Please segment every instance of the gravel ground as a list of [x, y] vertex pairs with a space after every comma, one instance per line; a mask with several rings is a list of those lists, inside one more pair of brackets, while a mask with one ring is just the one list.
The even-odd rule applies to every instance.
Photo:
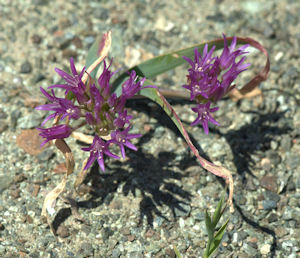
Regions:
[[[53, 68], [58, 67], [68, 70], [70, 56], [74, 57], [78, 68], [83, 67], [88, 48], [97, 36], [107, 30], [112, 30], [113, 44], [110, 56], [114, 58], [114, 68], [125, 68], [153, 56], [200, 42], [219, 38], [221, 34], [253, 37], [264, 45], [270, 53], [271, 67], [269, 80], [259, 85], [264, 95], [234, 102], [228, 98], [222, 101], [215, 118], [222, 123], [222, 127], [212, 128], [209, 137], [205, 136], [202, 129], [189, 127], [188, 123], [192, 121], [192, 114], [187, 103], [174, 103], [177, 112], [187, 124], [187, 128], [201, 153], [210, 160], [223, 165], [232, 171], [235, 181], [234, 214], [225, 213], [224, 219], [230, 216], [230, 223], [216, 257], [300, 257], [300, 121], [299, 55], [300, 51], [300, 2], [287, 0], [277, 1], [242, 1], [224, 0], [204, 1], [180, 0], [162, 1], [152, 0], [100, 1], [24, 0], [20, 1], [0, 0], [0, 188], [0, 257], [175, 257], [173, 245], [186, 257], [199, 257], [203, 252], [207, 237], [205, 230], [204, 213], [206, 209], [213, 211], [223, 191], [225, 183], [201, 168], [170, 121], [157, 106], [146, 101], [132, 101], [129, 106], [135, 117], [135, 131], [145, 135], [136, 142], [139, 149], [136, 153], [127, 151], [128, 159], [122, 162], [108, 160], [106, 173], [101, 173], [95, 165], [77, 194], [74, 190], [73, 183], [84, 159], [80, 150], [81, 145], [72, 138], [68, 141], [74, 153], [76, 164], [75, 174], [71, 176], [64, 197], [73, 197], [76, 201], [82, 220], [64, 199], [58, 200], [53, 226], [58, 236], [53, 235], [40, 215], [44, 196], [62, 179], [63, 158], [54, 147], [38, 148], [38, 139], [33, 129], [40, 124], [45, 114], [32, 110], [35, 105], [43, 103], [39, 90], [40, 85], [45, 87], [60, 81]], [[186, 70], [179, 68], [156, 79], [158, 85], [179, 89], [185, 81]], [[262, 55], [253, 52], [249, 58], [253, 65], [238, 81], [243, 84], [262, 68], [265, 61]]]

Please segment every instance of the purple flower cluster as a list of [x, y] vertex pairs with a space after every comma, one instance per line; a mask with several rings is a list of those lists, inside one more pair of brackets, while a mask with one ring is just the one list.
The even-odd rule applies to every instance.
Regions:
[[[48, 128], [38, 128], [40, 134], [45, 140], [43, 144], [54, 139], [61, 139], [69, 137], [74, 129], [69, 124], [70, 120], [85, 119], [85, 123], [91, 126], [95, 132], [95, 136], [92, 145], [86, 148], [81, 149], [91, 153], [84, 169], [88, 169], [96, 159], [100, 167], [104, 172], [104, 155], [117, 159], [120, 157], [111, 152], [109, 148], [113, 144], [119, 146], [122, 157], [125, 158], [125, 146], [133, 150], [138, 150], [131, 142], [132, 139], [140, 137], [140, 134], [130, 134], [129, 131], [132, 127], [130, 120], [132, 119], [125, 108], [126, 101], [132, 97], [146, 86], [143, 86], [145, 79], [138, 80], [135, 71], [131, 72], [129, 78], [122, 86], [122, 93], [119, 97], [114, 93], [110, 93], [110, 79], [114, 74], [109, 70], [111, 63], [108, 66], [104, 60], [104, 68], [102, 73], [96, 82], [90, 79], [87, 84], [81, 80], [85, 72], [85, 68], [78, 74], [72, 58], [70, 58], [71, 75], [57, 68], [54, 70], [64, 79], [65, 83], [53, 85], [47, 88], [51, 89], [51, 95], [41, 87], [41, 91], [51, 103], [39, 106], [36, 109], [40, 110], [53, 111], [42, 123], [43, 126], [48, 120], [58, 117], [62, 120], [66, 119], [66, 124], [58, 125]], [[56, 97], [53, 88], [61, 88], [65, 90], [66, 98], [61, 98]], [[71, 91], [73, 98], [68, 98]]]
[[244, 45], [235, 50], [237, 41], [236, 37], [233, 38], [230, 46], [228, 46], [225, 35], [223, 35], [224, 39], [224, 48], [220, 56], [213, 57], [213, 53], [215, 49], [215, 45], [208, 52], [208, 44], [205, 45], [202, 55], [199, 53], [196, 47], [194, 51], [194, 61], [187, 57], [183, 57], [192, 67], [188, 70], [189, 74], [187, 76], [188, 80], [187, 85], [182, 86], [190, 91], [190, 99], [197, 101], [197, 106], [192, 108], [193, 111], [198, 114], [197, 119], [190, 125], [196, 125], [201, 123], [206, 134], [209, 134], [208, 122], [218, 125], [220, 124], [212, 117], [211, 113], [217, 111], [219, 107], [209, 108], [212, 102], [216, 103], [234, 87], [233, 82], [241, 72], [245, 71], [251, 64], [244, 63], [246, 57], [242, 55], [246, 54], [245, 50], [249, 45]]

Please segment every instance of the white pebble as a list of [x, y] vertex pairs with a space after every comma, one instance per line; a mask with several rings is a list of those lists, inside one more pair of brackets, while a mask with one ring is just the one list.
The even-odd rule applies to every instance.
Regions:
[[260, 252], [262, 255], [266, 255], [269, 254], [271, 249], [271, 245], [269, 244], [265, 244], [260, 248]]

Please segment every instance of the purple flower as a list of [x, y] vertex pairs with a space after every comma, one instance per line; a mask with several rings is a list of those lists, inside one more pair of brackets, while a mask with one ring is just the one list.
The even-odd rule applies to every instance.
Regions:
[[114, 121], [114, 125], [118, 128], [123, 128], [126, 123], [129, 124], [130, 124], [130, 119], [132, 119], [132, 116], [131, 115], [127, 115], [127, 110], [122, 111], [124, 112], [118, 114], [118, 116]]
[[[57, 68], [54, 70], [65, 80], [65, 84], [50, 85], [51, 93], [41, 88], [42, 92], [51, 103], [39, 106], [35, 109], [41, 110], [54, 111], [54, 113], [49, 115], [41, 125], [45, 124], [48, 120], [57, 116], [61, 116], [61, 118], [76, 119], [83, 117], [85, 118], [85, 123], [89, 125], [94, 129], [95, 135], [93, 142], [90, 146], [81, 150], [91, 152], [84, 169], [89, 169], [96, 159], [101, 169], [105, 171], [104, 159], [104, 155], [117, 159], [121, 158], [109, 150], [110, 144], [117, 144], [121, 151], [122, 157], [125, 158], [125, 146], [133, 150], [138, 150], [129, 140], [142, 136], [139, 134], [128, 134], [131, 127], [130, 121], [132, 117], [125, 108], [126, 101], [144, 88], [156, 86], [149, 86], [143, 87], [145, 78], [138, 81], [135, 71], [130, 72], [128, 79], [122, 84], [122, 94], [118, 97], [116, 93], [110, 93], [110, 79], [116, 73], [109, 70], [112, 63], [111, 61], [108, 66], [105, 60], [103, 71], [96, 83], [90, 82], [86, 85], [81, 81], [85, 71], [85, 68], [78, 74], [74, 64], [74, 60], [70, 58], [71, 75]], [[45, 138], [43, 145], [50, 140], [57, 139], [66, 138], [71, 134], [73, 129], [66, 124], [52, 127], [47, 129], [39, 128], [41, 136]], [[55, 96], [53, 88], [60, 88], [64, 89], [66, 94], [70, 92], [74, 94], [76, 98], [70, 100], [69, 96], [65, 98], [59, 98]], [[74, 105], [76, 100], [79, 105]], [[107, 136], [111, 140], [105, 140]]]
[[235, 37], [233, 37], [230, 47], [228, 47], [226, 38], [224, 34], [223, 33], [224, 43], [224, 48], [220, 57], [220, 65], [222, 70], [226, 70], [227, 69], [234, 63], [236, 58], [241, 55], [248, 53], [243, 51], [246, 49], [250, 46], [247, 44], [242, 46], [235, 51], [234, 50], [236, 46], [237, 38]]
[[61, 84], [53, 85], [47, 88], [62, 88], [66, 90], [65, 94], [66, 94], [70, 91], [73, 92], [77, 99], [80, 104], [85, 103], [83, 102], [87, 101], [87, 97], [85, 95], [85, 91], [86, 87], [84, 83], [82, 82], [82, 78], [85, 71], [85, 66], [82, 70], [80, 74], [78, 74], [74, 64], [74, 61], [72, 57], [70, 60], [70, 66], [72, 74], [72, 75], [69, 74], [64, 71], [59, 69], [60, 68], [55, 68], [55, 70], [66, 82], [66, 84]]
[[96, 121], [92, 114], [90, 112], [86, 112], [86, 114], [85, 115], [87, 124], [91, 125], [95, 125], [96, 123]]
[[217, 86], [218, 80], [217, 80], [219, 72], [219, 67], [212, 63], [217, 59], [211, 57], [215, 48], [214, 45], [208, 53], [208, 47], [207, 43], [204, 47], [202, 55], [201, 56], [196, 47], [194, 50], [194, 61], [187, 57], [182, 57], [193, 67], [188, 70], [189, 71], [188, 80], [188, 85], [183, 85], [183, 87], [191, 91], [191, 100], [195, 99], [200, 95], [207, 99], [210, 97], [210, 92]]
[[122, 86], [122, 97], [125, 97], [123, 98], [128, 99], [132, 97], [143, 88], [141, 87], [146, 79], [144, 78], [137, 82], [137, 78], [135, 70], [131, 71], [129, 79], [124, 82]]
[[198, 96], [202, 96], [203, 98], [208, 99], [210, 96], [212, 91], [214, 91], [218, 86], [220, 84], [218, 80], [217, 81], [217, 76], [211, 76], [211, 75], [207, 73], [203, 73], [201, 77], [195, 79], [195, 77], [190, 77], [189, 80], [190, 83], [187, 85], [183, 85], [183, 87], [189, 90], [190, 90], [190, 99], [193, 100], [197, 99]]
[[200, 103], [203, 98], [208, 100], [215, 101], [219, 100], [232, 89], [231, 85], [238, 75], [249, 67], [250, 64], [244, 64], [246, 57], [242, 57], [237, 63], [236, 58], [248, 53], [244, 51], [249, 45], [243, 45], [235, 51], [236, 43], [236, 37], [234, 37], [229, 48], [224, 34], [224, 48], [220, 57], [211, 57], [215, 48], [214, 45], [208, 53], [208, 46], [206, 43], [201, 56], [196, 47], [194, 51], [194, 61], [186, 57], [182, 57], [192, 66], [188, 71], [188, 84], [182, 86], [189, 90], [191, 95], [191, 100], [195, 100]]
[[194, 61], [193, 61], [189, 58], [184, 56], [183, 58], [192, 66], [192, 68], [188, 70], [196, 73], [205, 71], [206, 70], [210, 67], [212, 62], [215, 58], [212, 58], [212, 55], [215, 48], [215, 46], [214, 45], [208, 53], [208, 44], [205, 44], [202, 54], [201, 56], [197, 48], [194, 49]]
[[113, 143], [117, 144], [120, 148], [121, 153], [123, 158], [125, 158], [125, 150], [124, 146], [136, 151], [137, 149], [130, 141], [131, 139], [141, 137], [141, 134], [128, 134], [128, 133], [131, 128], [131, 126], [128, 126], [127, 128], [122, 131], [116, 130], [111, 133], [111, 138], [110, 142]]
[[99, 167], [103, 170], [101, 171], [105, 171], [104, 158], [104, 154], [113, 158], [118, 159], [119, 159], [119, 157], [109, 151], [109, 142], [106, 142], [99, 137], [100, 136], [95, 135], [93, 142], [91, 146], [86, 148], [82, 148], [83, 151], [89, 151], [90, 153], [89, 159], [88, 160], [84, 168], [84, 170], [88, 169], [93, 163], [95, 160], [96, 158], [99, 165]]
[[41, 92], [53, 103], [49, 104], [41, 105], [35, 108], [38, 110], [54, 111], [56, 112], [50, 115], [42, 122], [42, 126], [50, 119], [54, 118], [58, 115], [62, 115], [61, 120], [63, 120], [66, 116], [70, 119], [75, 119], [75, 120], [80, 118], [80, 109], [76, 106], [73, 103], [73, 102], [67, 99], [61, 98], [57, 98], [55, 95], [53, 90], [51, 90], [52, 94], [53, 95], [48, 94], [42, 87], [40, 88]]
[[128, 99], [132, 97], [141, 90], [145, 88], [156, 88], [156, 86], [152, 86], [148, 85], [149, 86], [143, 86], [144, 82], [145, 82], [146, 78], [142, 78], [141, 80], [137, 81], [138, 77], [137, 75], [136, 77], [136, 73], [133, 69], [130, 74], [130, 77], [124, 82], [122, 86], [122, 90], [121, 101], [125, 102]]
[[209, 133], [208, 122], [210, 122], [218, 126], [219, 124], [211, 115], [210, 113], [212, 113], [218, 110], [219, 109], [218, 107], [210, 108], [211, 102], [207, 102], [206, 104], [199, 104], [195, 107], [191, 109], [198, 114], [197, 118], [196, 119], [193, 123], [191, 123], [192, 126], [202, 123], [203, 128], [205, 133], [207, 134]]
[[242, 57], [238, 63], [233, 63], [229, 70], [228, 70], [221, 76], [222, 78], [222, 80], [220, 84], [214, 91], [212, 95], [213, 96], [212, 98], [215, 102], [218, 101], [225, 95], [233, 88], [236, 86], [232, 85], [233, 82], [241, 72], [245, 71], [251, 65], [248, 63], [245, 64], [243, 63], [246, 57]]
[[99, 78], [98, 79], [98, 83], [101, 89], [102, 87], [103, 91], [102, 94], [105, 98], [108, 97], [110, 94], [110, 82], [109, 84], [111, 77], [117, 72], [111, 72], [109, 69], [112, 63], [112, 59], [110, 63], [106, 68], [106, 63], [104, 59], [104, 66], [103, 71]]
[[100, 115], [102, 106], [104, 103], [104, 98], [102, 97], [100, 92], [98, 88], [97, 88], [94, 83], [90, 88], [91, 98], [93, 100], [94, 104], [94, 108], [95, 118], [98, 123], [100, 123]]
[[42, 146], [49, 141], [55, 139], [61, 139], [69, 137], [72, 132], [72, 130], [69, 126], [65, 125], [58, 125], [53, 127], [47, 128], [36, 128], [41, 132], [39, 135], [44, 138], [45, 138], [45, 141], [40, 145]]

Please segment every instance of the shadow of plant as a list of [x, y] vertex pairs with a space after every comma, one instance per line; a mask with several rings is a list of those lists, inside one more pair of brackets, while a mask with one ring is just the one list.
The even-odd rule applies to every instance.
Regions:
[[139, 147], [137, 152], [128, 151], [127, 155], [129, 159], [125, 162], [114, 161], [112, 165], [109, 173], [99, 173], [96, 164], [93, 168], [90, 175], [86, 179], [84, 183], [91, 182], [92, 187], [94, 188], [91, 199], [84, 202], [78, 202], [79, 207], [96, 207], [104, 203], [109, 204], [113, 197], [114, 193], [120, 185], [123, 193], [126, 197], [130, 193], [136, 197], [137, 191], [141, 197], [140, 208], [140, 224], [145, 216], [149, 225], [153, 227], [153, 215], [155, 214], [163, 218], [168, 221], [168, 219], [158, 210], [165, 205], [171, 209], [174, 219], [176, 216], [176, 210], [189, 214], [183, 206], [188, 205], [192, 195], [176, 184], [176, 181], [180, 181], [184, 176], [180, 172], [175, 172], [173, 168], [178, 165], [174, 162], [175, 154], [168, 152], [161, 152], [155, 157], [151, 154], [143, 152], [141, 146], [147, 139], [151, 137], [152, 132], [142, 136], [137, 146]]
[[226, 138], [227, 141], [231, 148], [233, 155], [233, 160], [237, 169], [238, 174], [240, 175], [243, 180], [245, 180], [245, 175], [248, 174], [255, 177], [251, 171], [251, 168], [256, 165], [256, 161], [252, 157], [253, 154], [260, 152], [263, 158], [266, 154], [267, 151], [271, 149], [271, 141], [276, 139], [276, 137], [287, 133], [292, 130], [288, 124], [280, 125], [278, 123], [283, 116], [285, 112], [279, 112], [275, 110], [271, 112], [266, 113], [262, 113], [254, 111], [244, 113], [253, 114], [253, 117], [250, 123], [247, 124], [236, 130], [231, 130], [226, 133], [222, 133], [216, 128], [211, 132]]
[[[182, 178], [187, 176], [175, 171], [174, 168], [180, 166], [180, 161], [174, 161], [175, 154], [163, 151], [158, 153], [156, 157], [151, 154], [143, 152], [142, 145], [148, 141], [153, 137], [153, 131], [150, 131], [139, 139], [139, 142], [135, 145], [139, 148], [137, 152], [126, 150], [128, 159], [126, 162], [113, 161], [107, 165], [107, 173], [100, 172], [98, 165], [96, 161], [85, 179], [82, 185], [86, 186], [90, 185], [88, 192], [91, 197], [87, 200], [76, 202], [76, 205], [81, 208], [92, 209], [104, 204], [109, 205], [113, 199], [118, 188], [121, 188], [122, 193], [127, 196], [131, 193], [135, 198], [138, 192], [138, 196], [141, 200], [139, 206], [140, 213], [139, 224], [143, 223], [145, 217], [149, 226], [153, 228], [154, 215], [161, 217], [165, 222], [170, 220], [160, 211], [166, 207], [172, 211], [174, 221], [178, 213], [188, 216], [190, 209], [189, 203], [193, 195], [180, 187], [178, 183]], [[52, 224], [55, 231], [71, 214], [70, 209], [61, 209], [57, 214]]]
[[[230, 146], [233, 153], [233, 160], [236, 166], [238, 174], [241, 176], [243, 186], [246, 182], [247, 176], [248, 175], [255, 177], [251, 171], [256, 164], [252, 157], [253, 154], [257, 154], [261, 158], [265, 157], [267, 152], [271, 149], [271, 140], [278, 140], [278, 136], [288, 133], [292, 130], [284, 117], [285, 112], [279, 111], [278, 112], [276, 107], [274, 111], [265, 113], [253, 111], [245, 113], [253, 114], [252, 121], [249, 123], [236, 130], [231, 130], [226, 133], [222, 133], [217, 129], [213, 130], [215, 134], [225, 137]], [[235, 208], [243, 220], [249, 225], [271, 236], [273, 238], [270, 256], [274, 257], [277, 244], [277, 237], [273, 229], [266, 226], [262, 226], [259, 219], [253, 219], [253, 214], [249, 214], [244, 207], [239, 205], [234, 197], [234, 204]], [[243, 195], [247, 193], [247, 190], [243, 191]], [[239, 190], [246, 190], [244, 188]]]

